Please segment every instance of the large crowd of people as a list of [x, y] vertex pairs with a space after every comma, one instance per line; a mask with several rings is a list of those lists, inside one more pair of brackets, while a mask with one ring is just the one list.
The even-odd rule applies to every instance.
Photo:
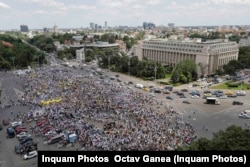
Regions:
[[[154, 98], [140, 92], [132, 89], [125, 85], [121, 86], [116, 80], [111, 80], [107, 77], [101, 80], [98, 74], [92, 76], [88, 75], [80, 76], [68, 70], [56, 69], [43, 69], [31, 74], [24, 76], [25, 80], [24, 88], [25, 92], [20, 98], [20, 102], [31, 106], [31, 111], [27, 113], [27, 120], [31, 116], [30, 113], [40, 110], [44, 113], [49, 121], [53, 125], [55, 129], [61, 129], [68, 132], [73, 132], [77, 134], [80, 146], [86, 150], [173, 150], [186, 143], [190, 143], [195, 136], [195, 129], [188, 123], [183, 122], [171, 106], [166, 105]], [[34, 132], [39, 134], [39, 131], [35, 129]]]

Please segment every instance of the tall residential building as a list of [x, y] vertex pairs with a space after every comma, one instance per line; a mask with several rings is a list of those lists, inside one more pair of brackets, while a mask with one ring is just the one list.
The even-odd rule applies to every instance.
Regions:
[[53, 31], [57, 36], [58, 32], [58, 27], [55, 25], [53, 28]]
[[155, 28], [155, 24], [150, 22], [143, 22], [143, 28], [145, 29], [149, 29], [147, 30]]
[[95, 26], [93, 22], [90, 23], [90, 28], [93, 29], [95, 28]]
[[[210, 75], [215, 74], [216, 70], [220, 69], [231, 60], [237, 60], [239, 51], [238, 46], [236, 42], [230, 42], [219, 40], [215, 41], [201, 42], [181, 41], [155, 40], [149, 40], [147, 41], [143, 41], [142, 50], [142, 56], [147, 59], [159, 62], [165, 65], [176, 66], [180, 62], [186, 60], [192, 60], [197, 64], [201, 63], [205, 66], [207, 66], [206, 75]], [[199, 69], [197, 72], [199, 73]]]
[[98, 30], [98, 24], [95, 24], [94, 29], [97, 30]]
[[48, 33], [49, 31], [50, 30], [46, 27], [44, 27], [43, 30], [44, 33]]
[[29, 32], [28, 26], [26, 25], [21, 25], [20, 27], [20, 31], [23, 32]]
[[105, 23], [105, 28], [106, 30], [108, 25], [106, 24], [108, 24], [106, 20]]
[[173, 23], [168, 23], [168, 26], [172, 28], [176, 25]]

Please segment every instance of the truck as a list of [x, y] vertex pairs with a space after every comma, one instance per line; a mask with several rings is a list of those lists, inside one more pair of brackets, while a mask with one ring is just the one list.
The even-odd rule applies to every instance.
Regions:
[[220, 103], [220, 101], [215, 97], [207, 97], [206, 100], [206, 104], [214, 104], [219, 105]]

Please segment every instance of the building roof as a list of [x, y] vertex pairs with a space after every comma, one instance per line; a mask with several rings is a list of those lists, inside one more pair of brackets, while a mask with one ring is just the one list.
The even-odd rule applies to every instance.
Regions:
[[3, 45], [11, 48], [12, 46], [13, 48], [13, 44], [10, 43], [5, 41], [2, 41], [2, 43]]

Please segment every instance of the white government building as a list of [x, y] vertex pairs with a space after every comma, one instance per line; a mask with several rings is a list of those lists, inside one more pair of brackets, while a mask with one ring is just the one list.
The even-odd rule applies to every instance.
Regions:
[[[136, 56], [146, 58], [150, 60], [156, 61], [165, 65], [175, 66], [180, 62], [184, 60], [193, 60], [197, 64], [201, 63], [205, 66], [207, 66], [206, 75], [210, 75], [215, 74], [216, 70], [220, 69], [231, 60], [238, 60], [238, 53], [239, 51], [237, 42], [229, 42], [226, 40], [216, 40], [205, 42], [203, 42], [199, 39], [179, 41], [175, 40], [156, 39], [154, 40], [144, 40], [140, 48], [142, 50], [137, 52], [141, 54]], [[197, 70], [198, 74], [201, 73]]]

